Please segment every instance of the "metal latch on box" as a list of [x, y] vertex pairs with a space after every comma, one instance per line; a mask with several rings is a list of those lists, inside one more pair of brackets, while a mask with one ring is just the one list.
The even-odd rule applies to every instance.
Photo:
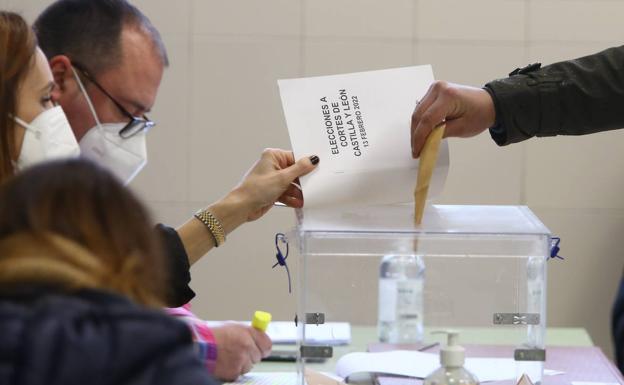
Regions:
[[540, 325], [540, 314], [536, 313], [494, 313], [493, 318], [493, 323], [496, 325]]
[[546, 361], [546, 351], [543, 349], [516, 349], [514, 352], [514, 359], [517, 361]]
[[318, 359], [331, 358], [333, 355], [333, 348], [330, 346], [320, 346], [316, 345], [314, 346], [302, 345], [300, 348], [301, 358], [313, 358]]
[[324, 313], [320, 313], [316, 312], [318, 313], [306, 313], [306, 324], [314, 324], [318, 326], [318, 325], [326, 323], [325, 322], [325, 315]]

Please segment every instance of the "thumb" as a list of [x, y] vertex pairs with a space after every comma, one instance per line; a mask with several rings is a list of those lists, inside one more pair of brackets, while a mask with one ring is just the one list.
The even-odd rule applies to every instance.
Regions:
[[290, 181], [294, 181], [298, 177], [305, 175], [309, 173], [315, 169], [320, 160], [318, 156], [314, 155], [313, 156], [301, 158], [295, 163], [287, 168], [282, 170], [289, 177]]

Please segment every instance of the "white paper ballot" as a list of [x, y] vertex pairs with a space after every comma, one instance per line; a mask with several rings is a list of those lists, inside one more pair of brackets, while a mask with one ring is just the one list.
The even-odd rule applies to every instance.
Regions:
[[[419, 66], [339, 75], [283, 80], [278, 81], [283, 108], [295, 157], [318, 155], [321, 160], [316, 170], [301, 179], [306, 208], [315, 208], [339, 205], [372, 205], [412, 202], [417, 173], [418, 161], [411, 158], [410, 125], [412, 113], [417, 101], [423, 97], [433, 81], [431, 65]], [[445, 181], [449, 163], [448, 146], [445, 140], [441, 146], [437, 169], [433, 176], [430, 191], [430, 197], [440, 192]]]

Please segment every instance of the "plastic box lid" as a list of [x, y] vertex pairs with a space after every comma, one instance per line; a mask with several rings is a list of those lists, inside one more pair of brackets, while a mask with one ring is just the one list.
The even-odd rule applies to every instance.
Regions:
[[322, 209], [315, 209], [297, 210], [298, 231], [305, 232], [393, 233], [450, 234], [455, 233], [478, 234], [550, 235], [550, 231], [532, 212], [527, 206], [477, 205], [433, 205], [426, 208], [422, 225], [415, 225], [413, 219], [414, 208], [412, 204], [346, 208], [342, 207]]

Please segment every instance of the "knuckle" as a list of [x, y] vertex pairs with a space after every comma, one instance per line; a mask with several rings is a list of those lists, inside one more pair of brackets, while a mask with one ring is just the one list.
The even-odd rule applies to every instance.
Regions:
[[443, 97], [453, 99], [459, 96], [459, 91], [456, 87], [452, 87], [448, 86], [450, 87], [446, 87], [443, 92]]
[[448, 90], [448, 84], [446, 81], [440, 80], [436, 80], [432, 85], [431, 89], [434, 91], [439, 92], [444, 92], [447, 88]]

